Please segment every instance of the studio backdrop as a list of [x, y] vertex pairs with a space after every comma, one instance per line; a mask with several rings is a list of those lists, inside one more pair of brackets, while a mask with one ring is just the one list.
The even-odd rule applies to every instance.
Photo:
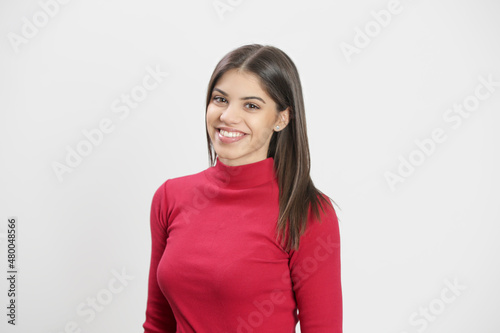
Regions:
[[288, 54], [297, 66], [303, 88], [314, 185], [337, 202], [341, 240], [344, 331], [354, 333], [499, 332], [500, 265], [499, 158], [500, 130], [500, 3], [492, 0], [267, 1], [259, 0], [130, 1], [24, 0], [0, 2], [0, 268], [1, 332], [46, 333], [93, 332], [141, 333], [145, 315], [151, 242], [149, 214], [154, 191], [167, 179], [198, 173], [208, 168], [205, 123], [205, 99], [209, 78], [220, 57], [240, 46], [253, 43], [276, 46]]

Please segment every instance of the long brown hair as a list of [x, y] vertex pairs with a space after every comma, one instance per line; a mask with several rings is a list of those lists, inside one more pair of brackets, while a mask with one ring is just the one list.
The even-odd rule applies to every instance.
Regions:
[[[211, 101], [211, 96], [215, 85], [226, 71], [233, 69], [255, 74], [260, 80], [262, 87], [274, 101], [278, 108], [277, 113], [289, 107], [289, 124], [281, 131], [273, 133], [268, 150], [267, 157], [274, 157], [274, 169], [277, 175], [279, 190], [279, 217], [275, 234], [282, 237], [281, 245], [283, 248], [283, 239], [286, 239], [285, 250], [298, 249], [300, 237], [306, 230], [309, 207], [312, 206], [316, 218], [321, 222], [318, 205], [324, 213], [324, 208], [319, 198], [333, 208], [330, 198], [315, 187], [310, 176], [310, 156], [306, 126], [306, 122], [302, 89], [297, 69], [291, 59], [281, 50], [272, 46], [256, 44], [252, 44], [239, 47], [226, 54], [219, 62], [214, 70], [208, 85], [206, 104], [207, 108]], [[214, 166], [216, 161], [216, 153], [214, 149], [207, 128], [206, 132], [209, 157], [209, 166]]]

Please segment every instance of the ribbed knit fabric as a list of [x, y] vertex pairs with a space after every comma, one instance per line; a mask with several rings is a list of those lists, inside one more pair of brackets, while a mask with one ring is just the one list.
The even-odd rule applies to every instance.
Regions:
[[298, 319], [302, 333], [342, 333], [342, 300], [340, 262], [340, 239], [338, 221], [334, 209], [323, 203], [325, 210], [320, 224], [310, 208], [307, 231], [301, 238], [299, 250], [286, 252], [276, 240], [275, 230], [279, 212], [278, 185], [273, 167], [274, 159], [270, 157], [264, 160], [240, 166], [228, 166], [217, 160], [216, 165], [193, 175], [169, 179], [158, 188], [152, 199], [150, 222], [152, 245], [146, 314], [143, 326], [145, 333], [186, 332], [247, 333], [253, 332], [286, 333], [294, 332]]

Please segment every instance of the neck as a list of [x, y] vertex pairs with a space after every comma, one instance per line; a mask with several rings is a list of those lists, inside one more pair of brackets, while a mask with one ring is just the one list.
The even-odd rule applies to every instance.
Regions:
[[273, 157], [269, 157], [263, 160], [256, 162], [234, 166], [231, 166], [224, 163], [217, 157], [216, 165], [206, 170], [207, 177], [218, 186], [221, 187], [236, 189], [248, 188], [264, 184], [273, 180], [276, 178], [274, 167], [274, 161]]

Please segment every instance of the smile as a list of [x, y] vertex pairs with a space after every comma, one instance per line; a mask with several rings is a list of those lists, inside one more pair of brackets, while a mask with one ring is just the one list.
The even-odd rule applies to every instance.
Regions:
[[220, 129], [219, 130], [220, 134], [226, 137], [237, 137], [245, 135], [244, 133], [240, 132], [230, 132]]
[[231, 143], [239, 141], [244, 138], [247, 134], [240, 132], [229, 132], [221, 129], [217, 129], [217, 136], [221, 143]]

